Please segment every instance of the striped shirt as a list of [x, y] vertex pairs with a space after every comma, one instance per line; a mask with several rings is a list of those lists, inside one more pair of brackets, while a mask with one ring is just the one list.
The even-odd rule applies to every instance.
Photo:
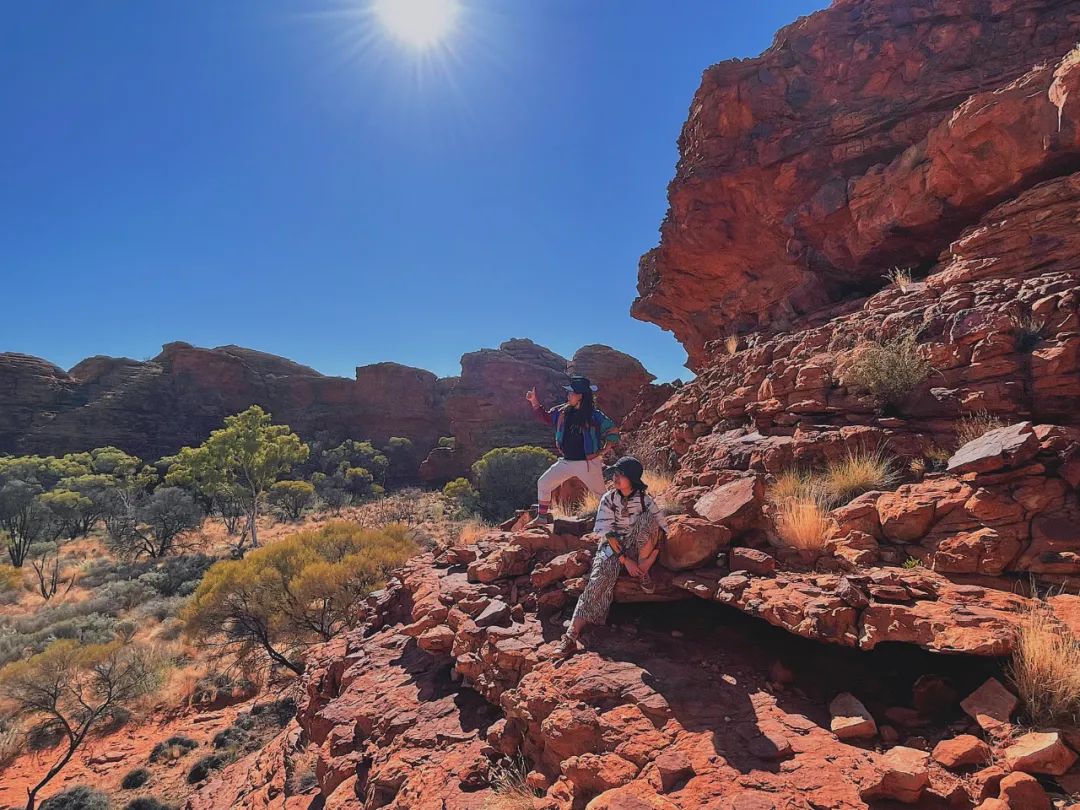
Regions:
[[601, 497], [594, 526], [594, 532], [604, 535], [613, 532], [619, 535], [624, 535], [642, 513], [643, 509], [642, 501], [644, 501], [644, 510], [653, 515], [661, 529], [667, 530], [666, 518], [652, 497], [646, 493], [643, 498], [636, 492], [627, 497], [613, 489], [608, 491]]

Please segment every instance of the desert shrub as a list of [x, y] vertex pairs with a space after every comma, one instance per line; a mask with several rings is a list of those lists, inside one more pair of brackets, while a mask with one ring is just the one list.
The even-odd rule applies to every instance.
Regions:
[[1046, 328], [1046, 320], [1040, 318], [1031, 313], [1013, 315], [1011, 319], [1015, 332], [1016, 350], [1023, 352], [1031, 352], [1042, 339]]
[[363, 504], [355, 509], [353, 519], [359, 527], [370, 529], [377, 529], [396, 524], [414, 526], [431, 521], [437, 521], [445, 517], [444, 512], [445, 499], [439, 492], [428, 492], [415, 488], [405, 488], [385, 497], [381, 497]]
[[182, 636], [185, 622], [177, 617], [173, 617], [164, 620], [157, 632], [157, 638], [162, 641], [174, 641]]
[[915, 332], [907, 332], [896, 338], [882, 341], [864, 341], [857, 346], [855, 356], [843, 377], [844, 384], [867, 392], [882, 405], [897, 406], [903, 403], [915, 388], [925, 380], [932, 370], [930, 363], [918, 356]]
[[82, 602], [70, 605], [42, 608], [34, 613], [15, 618], [6, 626], [0, 628], [0, 666], [13, 662], [43, 651], [52, 641], [60, 639], [74, 640], [89, 645], [108, 643], [116, 639], [114, 618], [96, 613], [81, 615], [78, 609]]
[[110, 803], [107, 795], [87, 786], [80, 785], [65, 790], [41, 802], [38, 810], [110, 810]]
[[127, 581], [112, 582], [100, 589], [98, 596], [119, 610], [127, 611], [157, 596], [157, 591], [150, 585], [138, 580], [131, 580]]
[[170, 556], [160, 559], [143, 559], [135, 561], [119, 561], [109, 558], [99, 558], [85, 563], [79, 576], [79, 582], [83, 587], [93, 590], [118, 582], [135, 580], [154, 589], [159, 596], [189, 595], [195, 588], [207, 569], [215, 562], [215, 558], [199, 553]]
[[145, 768], [137, 768], [127, 773], [123, 778], [121, 782], [121, 788], [127, 790], [137, 789], [147, 783], [151, 776], [151, 772]]
[[212, 742], [214, 749], [237, 749], [244, 745], [250, 738], [250, 733], [246, 730], [234, 725], [227, 728], [217, 733], [214, 737]]
[[455, 449], [456, 445], [456, 438], [452, 436], [439, 437], [437, 444], [438, 448]]
[[297, 708], [295, 700], [290, 697], [257, 705], [251, 708], [250, 716], [256, 724], [277, 728], [285, 727], [296, 714]]
[[537, 479], [555, 460], [555, 456], [542, 448], [530, 446], [511, 448], [496, 448], [484, 454], [472, 467], [473, 479], [479, 495], [481, 512], [490, 519], [504, 519], [514, 513], [517, 509], [526, 507], [535, 501]]
[[958, 421], [956, 427], [957, 445], [962, 446], [976, 439], [989, 432], [1006, 426], [1006, 422], [984, 411], [963, 415]]
[[444, 485], [443, 494], [454, 506], [459, 515], [466, 515], [475, 513], [479, 507], [479, 493], [466, 478], [457, 478]]
[[162, 802], [154, 797], [137, 797], [124, 806], [124, 810], [175, 810], [174, 806]]
[[822, 475], [821, 488], [832, 506], [845, 504], [861, 494], [874, 490], [889, 488], [897, 481], [897, 474], [893, 460], [886, 453], [882, 447], [875, 450], [856, 449], [848, 451], [842, 458], [828, 463]]
[[[0, 604], [11, 604], [17, 601], [22, 590], [23, 580], [20, 570], [10, 565], [0, 564]], [[0, 537], [0, 546], [3, 546], [3, 539]]]
[[723, 344], [726, 354], [730, 355], [734, 355], [738, 352], [740, 340], [738, 335], [734, 334], [729, 334], [724, 339]]
[[1045, 604], [1037, 603], [1024, 615], [1019, 627], [1009, 669], [1010, 678], [1015, 685], [1029, 720], [1037, 727], [1075, 725], [1080, 719], [1080, 642], [1053, 615]]
[[825, 546], [829, 530], [828, 503], [824, 496], [818, 492], [809, 491], [802, 494], [784, 499], [776, 504], [775, 528], [778, 536], [783, 543], [796, 549], [808, 551], [820, 551]]
[[279, 481], [273, 484], [270, 490], [269, 499], [274, 508], [283, 519], [295, 521], [300, 519], [305, 511], [313, 505], [316, 496], [314, 484], [304, 481], [291, 481]]
[[148, 761], [154, 763], [175, 761], [194, 749], [198, 747], [198, 743], [186, 736], [173, 736], [156, 744], [150, 753]]
[[241, 559], [217, 563], [208, 572], [182, 614], [191, 636], [228, 645], [243, 659], [255, 650], [263, 653], [273, 662], [299, 674], [304, 670], [296, 655], [308, 643], [328, 639], [353, 618], [355, 609], [365, 595], [382, 587], [389, 572], [417, 552], [403, 525], [392, 525], [377, 530], [363, 529], [351, 522], [334, 521], [317, 530], [301, 531], [270, 546], [260, 548]]
[[122, 558], [135, 559], [143, 555], [155, 559], [164, 557], [173, 552], [181, 536], [200, 527], [205, 512], [190, 493], [177, 486], [165, 486], [157, 489], [151, 494], [125, 499], [122, 512], [106, 520], [109, 547]]
[[491, 767], [489, 782], [494, 795], [488, 806], [494, 810], [531, 810], [534, 805], [534, 799], [540, 794], [526, 783], [530, 768], [524, 757], [520, 756], [506, 757]]
[[913, 569], [923, 567], [923, 562], [917, 558], [913, 557], [908, 557], [902, 565], [903, 568], [908, 569]]
[[220, 754], [213, 754], [202, 757], [194, 764], [189, 771], [187, 777], [188, 784], [195, 784], [204, 781], [210, 775], [211, 771], [220, 769], [224, 767], [228, 764], [229, 760], [227, 756]]
[[172, 597], [162, 597], [150, 600], [138, 606], [130, 615], [135, 621], [150, 621], [163, 622], [170, 618], [178, 616], [187, 600], [179, 595]]

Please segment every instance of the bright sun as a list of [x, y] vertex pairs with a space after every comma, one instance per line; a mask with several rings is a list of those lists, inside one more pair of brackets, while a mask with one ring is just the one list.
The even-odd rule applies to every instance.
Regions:
[[460, 9], [458, 0], [375, 0], [373, 6], [376, 15], [382, 24], [393, 36], [418, 49], [424, 49], [434, 44], [446, 36], [453, 27]]

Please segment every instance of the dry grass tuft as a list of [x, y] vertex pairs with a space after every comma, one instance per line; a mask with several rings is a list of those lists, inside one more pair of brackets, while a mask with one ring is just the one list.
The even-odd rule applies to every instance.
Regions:
[[1034, 725], [1041, 727], [1080, 723], [1080, 643], [1054, 618], [1045, 604], [1035, 604], [1028, 611], [1020, 625], [1009, 671], [1010, 676], [1025, 707], [1028, 718]]
[[839, 460], [829, 463], [822, 477], [821, 487], [830, 503], [835, 506], [845, 504], [861, 494], [873, 490], [889, 488], [898, 479], [893, 461], [885, 452], [882, 447], [872, 450], [849, 450], [845, 456]]
[[958, 447], [966, 444], [993, 430], [1006, 426], [1005, 422], [985, 411], [981, 411], [976, 413], [963, 416], [957, 423], [956, 430]]
[[490, 784], [494, 795], [485, 802], [485, 810], [532, 810], [535, 798], [541, 794], [529, 786], [526, 780], [529, 772], [529, 766], [522, 756], [502, 759], [491, 770]]
[[777, 505], [794, 498], [814, 497], [822, 494], [810, 473], [797, 470], [786, 470], [778, 475], [775, 482], [769, 489], [769, 497]]
[[724, 338], [723, 346], [728, 355], [735, 355], [739, 349], [739, 335], [731, 334]]
[[830, 527], [828, 514], [829, 506], [825, 497], [819, 492], [810, 491], [779, 501], [776, 505], [775, 527], [780, 540], [785, 544], [796, 549], [810, 551], [820, 551], [825, 547]]
[[1046, 320], [1029, 312], [1024, 314], [1014, 314], [1010, 318], [1016, 331], [1016, 347], [1018, 351], [1029, 352], [1042, 340], [1046, 327]]
[[487, 522], [478, 518], [474, 518], [460, 524], [454, 537], [454, 545], [459, 546], [466, 546], [474, 544], [487, 534], [494, 530], [494, 526]]
[[909, 459], [908, 468], [910, 472], [914, 477], [920, 479], [922, 478], [927, 474], [929, 467], [928, 459], [921, 457]]
[[910, 268], [906, 268], [894, 267], [884, 276], [904, 294], [912, 287], [912, 276]]

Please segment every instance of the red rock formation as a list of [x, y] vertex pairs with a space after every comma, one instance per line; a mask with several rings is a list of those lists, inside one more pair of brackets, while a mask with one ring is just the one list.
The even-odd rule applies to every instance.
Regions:
[[[552, 404], [560, 400], [568, 366], [567, 360], [529, 341], [514, 340], [497, 349], [466, 354], [461, 378], [438, 379], [428, 371], [387, 362], [357, 367], [355, 380], [324, 376], [310, 368], [276, 356], [234, 346], [205, 349], [182, 343], [167, 344], [155, 359], [143, 362], [120, 358], [95, 357], [82, 361], [68, 372], [26, 355], [0, 354], [0, 452], [64, 453], [113, 444], [150, 461], [204, 439], [226, 416], [258, 403], [307, 439], [323, 436], [334, 441], [358, 437], [382, 444], [392, 435], [412, 438], [420, 453], [427, 453], [440, 437], [458, 432], [458, 452], [444, 452], [427, 466], [431, 481], [456, 476], [490, 447], [525, 443], [550, 444], [550, 432], [532, 420], [523, 393], [534, 384]], [[588, 346], [579, 351], [573, 362], [596, 377], [611, 401], [600, 400], [620, 420], [653, 377], [633, 358], [604, 346]]]
[[707, 363], [706, 343], [732, 330], [768, 328], [858, 291], [882, 286], [882, 274], [893, 265], [918, 266], [932, 261], [961, 231], [998, 203], [1076, 163], [1080, 145], [1076, 119], [1075, 56], [1059, 61], [1076, 43], [1080, 12], [1069, 0], [1004, 0], [992, 4], [936, 0], [898, 4], [874, 0], [846, 0], [779, 31], [772, 47], [755, 59], [723, 62], [706, 71], [680, 138], [680, 156], [659, 247], [642, 258], [634, 315], [672, 330], [686, 346], [696, 369]]

